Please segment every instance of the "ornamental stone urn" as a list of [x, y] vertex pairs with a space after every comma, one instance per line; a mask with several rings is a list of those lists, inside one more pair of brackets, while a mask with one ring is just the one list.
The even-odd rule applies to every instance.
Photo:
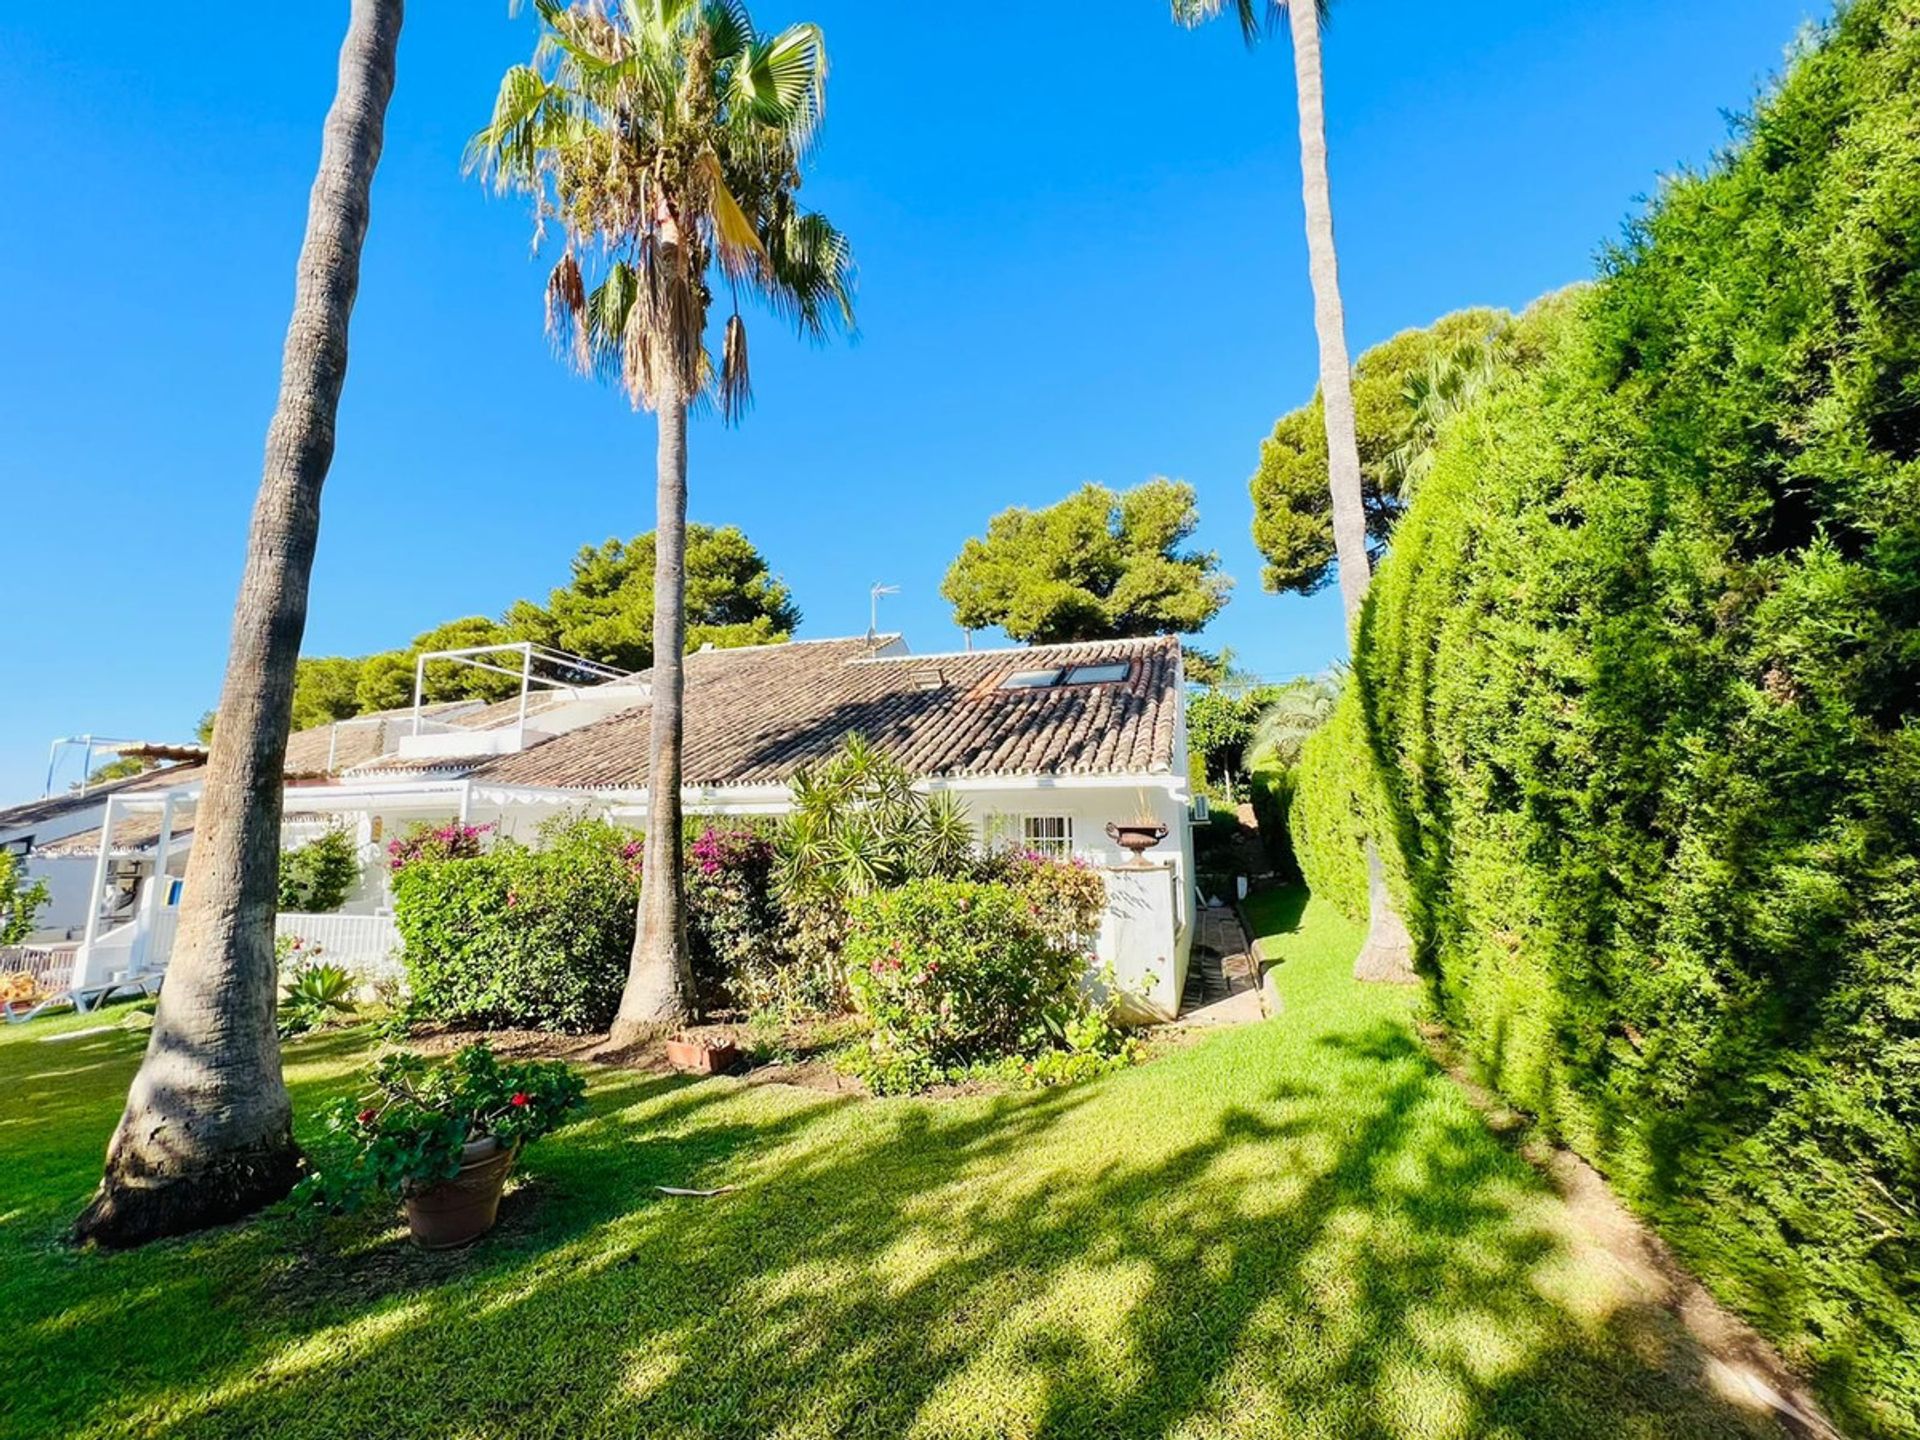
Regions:
[[1140, 860], [1145, 852], [1164, 840], [1169, 832], [1167, 825], [1154, 821], [1131, 821], [1127, 822], [1109, 822], [1105, 828], [1107, 834], [1119, 845], [1131, 853], [1136, 861]]

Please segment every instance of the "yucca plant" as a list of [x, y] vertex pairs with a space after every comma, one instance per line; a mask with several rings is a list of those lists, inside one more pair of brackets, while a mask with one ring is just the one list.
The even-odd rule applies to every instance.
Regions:
[[[763, 37], [739, 0], [534, 0], [541, 33], [532, 61], [504, 76], [491, 120], [469, 145], [468, 166], [497, 188], [533, 198], [537, 241], [554, 228], [561, 247], [546, 284], [547, 327], [559, 352], [583, 372], [618, 380], [633, 403], [658, 415], [657, 510], [648, 833], [637, 938], [614, 1032], [622, 1040], [682, 1024], [696, 1003], [687, 952], [680, 844], [688, 408], [711, 402], [727, 422], [740, 419], [751, 399], [746, 325], [738, 301], [748, 293], [812, 338], [852, 326], [852, 257], [847, 241], [825, 218], [798, 204], [801, 176], [824, 111], [827, 57], [820, 28], [806, 23]], [[725, 300], [718, 336], [709, 335], [715, 299]]]

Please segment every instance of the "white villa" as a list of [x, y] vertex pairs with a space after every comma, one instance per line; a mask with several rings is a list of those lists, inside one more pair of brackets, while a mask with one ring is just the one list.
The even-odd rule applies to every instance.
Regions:
[[[922, 790], [957, 794], [984, 839], [1003, 839], [1101, 866], [1110, 892], [1098, 953], [1152, 1020], [1178, 1013], [1195, 926], [1181, 647], [1170, 637], [915, 656], [896, 635], [701, 652], [687, 657], [683, 804], [691, 815], [776, 815], [787, 809], [792, 776], [858, 732], [905, 766]], [[330, 827], [346, 826], [361, 842], [362, 882], [338, 914], [279, 916], [279, 930], [322, 945], [330, 958], [374, 974], [392, 968], [399, 944], [387, 888], [386, 841], [419, 821], [462, 821], [527, 841], [553, 815], [586, 811], [641, 828], [646, 824], [650, 676], [581, 675], [571, 658], [568, 683], [534, 681], [535, 646], [517, 648], [518, 699], [417, 706], [294, 733], [288, 744], [284, 844], [293, 846]], [[177, 763], [110, 785], [0, 810], [0, 847], [24, 855], [29, 874], [47, 879], [54, 898], [23, 961], [45, 971], [44, 980], [82, 996], [156, 982], [168, 959], [205, 760], [196, 746], [153, 750]], [[1166, 835], [1137, 859], [1108, 836], [1108, 825], [1152, 818]], [[446, 657], [491, 668], [479, 650]]]

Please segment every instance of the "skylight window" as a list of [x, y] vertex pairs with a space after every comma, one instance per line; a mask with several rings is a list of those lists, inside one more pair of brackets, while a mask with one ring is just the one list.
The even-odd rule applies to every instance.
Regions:
[[1067, 672], [1064, 683], [1071, 685], [1110, 683], [1123, 681], [1129, 677], [1131, 666], [1129, 662], [1111, 662], [1074, 666]]
[[1059, 668], [1015, 672], [1002, 681], [1000, 688], [1010, 690], [1025, 690], [1050, 688], [1060, 683], [1063, 674]]

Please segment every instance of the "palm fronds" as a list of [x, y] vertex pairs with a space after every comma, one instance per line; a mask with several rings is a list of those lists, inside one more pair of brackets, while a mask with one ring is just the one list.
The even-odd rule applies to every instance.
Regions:
[[1344, 662], [1335, 665], [1323, 675], [1289, 684], [1278, 691], [1259, 716], [1243, 753], [1243, 764], [1251, 772], [1260, 760], [1271, 755], [1289, 768], [1298, 763], [1303, 743], [1330, 718], [1347, 681], [1348, 668]]
[[[1281, 25], [1289, 0], [1232, 0], [1232, 6], [1244, 39], [1249, 46], [1257, 44], [1262, 37]], [[1212, 20], [1228, 7], [1228, 0], [1171, 0], [1172, 15], [1176, 22], [1188, 28], [1195, 28]], [[1314, 0], [1320, 23], [1324, 26], [1329, 16], [1331, 0]]]
[[549, 223], [563, 231], [566, 251], [548, 279], [546, 324], [557, 350], [578, 368], [621, 381], [636, 405], [652, 406], [669, 383], [678, 397], [710, 397], [726, 420], [738, 419], [750, 400], [745, 321], [736, 307], [724, 320], [717, 363], [708, 350], [707, 331], [716, 278], [760, 297], [775, 313], [812, 338], [852, 326], [853, 262], [848, 242], [825, 218], [798, 205], [801, 169], [824, 116], [828, 59], [820, 28], [802, 23], [770, 37], [757, 33], [743, 0], [533, 0], [541, 32], [531, 62], [504, 75], [490, 119], [467, 147], [467, 169], [498, 190], [525, 193], [534, 203], [536, 245]]

